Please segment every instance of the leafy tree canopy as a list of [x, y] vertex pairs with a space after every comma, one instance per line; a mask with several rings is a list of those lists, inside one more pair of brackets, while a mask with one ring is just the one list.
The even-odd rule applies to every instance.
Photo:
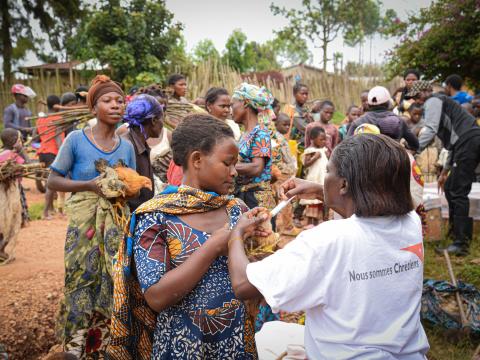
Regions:
[[171, 50], [177, 47], [181, 38], [182, 24], [173, 23], [173, 14], [167, 10], [164, 0], [132, 0], [127, 2], [118, 0], [104, 0], [98, 8], [92, 12], [83, 24], [71, 46], [76, 50], [75, 54], [78, 59], [86, 60], [94, 58], [111, 67], [113, 79], [131, 84], [137, 81], [136, 77], [141, 76], [138, 80], [147, 79], [162, 80], [165, 76], [169, 62], [167, 58]]
[[390, 52], [388, 66], [391, 75], [401, 74], [406, 68], [417, 68], [429, 79], [443, 80], [450, 74], [458, 74], [466, 79], [471, 85], [480, 86], [480, 38], [477, 33], [480, 28], [480, 13], [478, 9], [478, 1], [474, 0], [438, 0], [428, 7], [423, 9], [417, 14], [411, 15], [406, 22], [396, 21], [392, 23], [390, 27], [385, 29], [389, 34], [398, 36], [400, 40], [399, 44]]

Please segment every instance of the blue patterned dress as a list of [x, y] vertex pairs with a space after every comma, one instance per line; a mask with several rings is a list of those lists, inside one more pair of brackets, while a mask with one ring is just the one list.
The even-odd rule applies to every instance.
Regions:
[[[178, 303], [162, 311], [158, 315], [154, 335], [152, 359], [257, 359], [255, 346], [253, 325], [247, 321], [244, 303], [235, 298], [232, 288], [228, 271], [227, 257], [221, 256], [215, 260], [195, 288]], [[188, 226], [177, 216], [157, 211], [140, 215], [137, 220], [134, 239], [134, 257], [138, 279], [143, 292], [158, 282], [165, 273], [181, 265], [194, 252], [208, 240], [211, 235]], [[234, 206], [229, 213], [231, 225], [235, 224], [242, 212], [241, 206]]]

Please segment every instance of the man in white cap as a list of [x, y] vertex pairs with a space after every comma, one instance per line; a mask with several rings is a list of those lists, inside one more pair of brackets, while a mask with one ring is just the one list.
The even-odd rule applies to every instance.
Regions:
[[371, 124], [377, 126], [380, 130], [381, 133], [397, 140], [405, 139], [409, 148], [413, 150], [417, 150], [419, 145], [418, 139], [408, 128], [405, 122], [399, 117], [389, 110], [391, 98], [389, 91], [385, 87], [379, 86], [375, 86], [368, 92], [368, 112], [353, 122], [350, 126], [348, 130], [347, 136], [353, 136], [356, 128], [363, 124]]
[[36, 96], [35, 92], [29, 87], [22, 84], [16, 84], [12, 86], [11, 91], [15, 99], [15, 102], [11, 104], [4, 109], [3, 118], [4, 127], [17, 129], [21, 132], [24, 139], [25, 140], [28, 134], [32, 133], [33, 129], [31, 126], [31, 122], [27, 118], [32, 116], [31, 111], [26, 106], [30, 97], [31, 98]]

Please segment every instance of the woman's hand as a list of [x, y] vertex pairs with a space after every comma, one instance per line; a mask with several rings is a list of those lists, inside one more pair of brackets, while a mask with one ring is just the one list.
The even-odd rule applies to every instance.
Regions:
[[91, 191], [95, 193], [99, 196], [101, 197], [105, 197], [103, 193], [97, 183], [98, 179], [98, 177], [88, 181], [87, 185], [88, 191]]
[[213, 232], [209, 240], [210, 246], [212, 246], [218, 257], [219, 256], [226, 256], [228, 253], [228, 242], [232, 232], [228, 229], [229, 225], [227, 223], [225, 226]]
[[269, 211], [264, 208], [257, 207], [245, 213], [241, 216], [233, 230], [232, 235], [232, 239], [235, 237], [239, 237], [243, 240], [253, 235], [258, 236], [267, 236], [270, 234], [257, 226], [269, 219], [269, 217], [266, 212]]
[[297, 178], [291, 178], [281, 185], [281, 194], [283, 198], [290, 198], [297, 195], [300, 199], [316, 199], [323, 200], [323, 186], [319, 184], [305, 180]]

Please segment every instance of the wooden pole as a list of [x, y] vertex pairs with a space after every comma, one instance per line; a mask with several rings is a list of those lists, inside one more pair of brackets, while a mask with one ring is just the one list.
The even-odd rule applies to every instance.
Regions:
[[449, 255], [447, 250], [443, 251], [445, 257], [449, 274], [453, 285], [457, 290], [455, 293], [456, 299], [459, 309], [462, 326], [464, 329], [469, 327], [469, 323], [467, 319], [464, 311], [463, 304], [462, 300], [458, 291], [457, 285], [457, 281], [452, 267]]
[[72, 90], [73, 91], [75, 90], [73, 76], [73, 71], [71, 65], [69, 67], [69, 73], [70, 83], [70, 87]]
[[62, 93], [61, 92], [60, 77], [59, 70], [57, 67], [55, 70], [56, 86], [56, 91], [54, 91], [58, 94]]

